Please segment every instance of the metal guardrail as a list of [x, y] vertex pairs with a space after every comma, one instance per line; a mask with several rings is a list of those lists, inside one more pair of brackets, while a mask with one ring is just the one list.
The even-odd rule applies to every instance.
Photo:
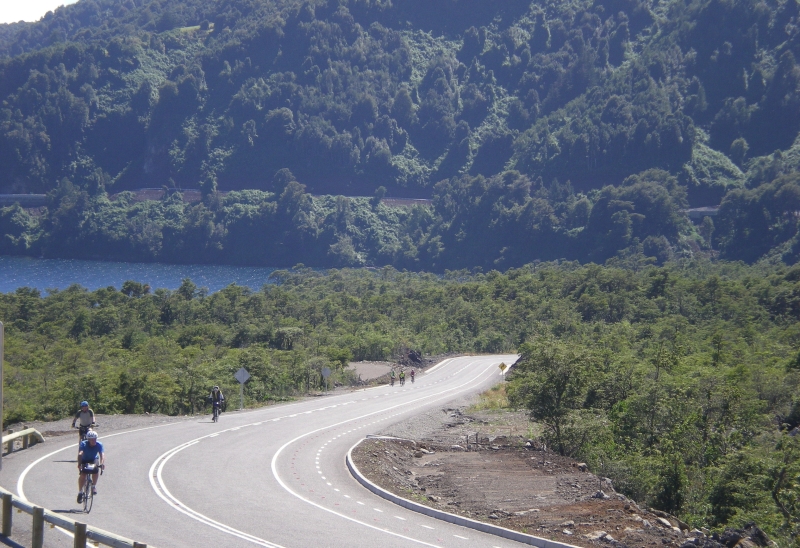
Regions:
[[22, 449], [25, 449], [32, 445], [45, 441], [43, 435], [33, 428], [28, 428], [18, 432], [14, 432], [8, 435], [2, 437], [2, 442], [0, 445], [4, 453], [10, 453], [13, 449], [13, 442], [18, 439], [22, 438]]
[[147, 548], [146, 544], [137, 542], [126, 538], [86, 524], [68, 519], [49, 510], [33, 505], [14, 496], [8, 491], [0, 487], [0, 496], [2, 500], [2, 536], [10, 538], [12, 531], [12, 524], [13, 508], [32, 515], [33, 522], [31, 548], [43, 548], [44, 530], [45, 522], [74, 534], [74, 548], [86, 548], [87, 540], [116, 548]]

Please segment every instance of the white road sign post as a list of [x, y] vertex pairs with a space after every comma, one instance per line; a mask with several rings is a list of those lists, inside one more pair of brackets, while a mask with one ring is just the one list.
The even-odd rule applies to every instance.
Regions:
[[240, 410], [244, 410], [243, 388], [244, 384], [250, 377], [250, 375], [246, 369], [242, 366], [235, 374], [235, 378], [240, 384]]

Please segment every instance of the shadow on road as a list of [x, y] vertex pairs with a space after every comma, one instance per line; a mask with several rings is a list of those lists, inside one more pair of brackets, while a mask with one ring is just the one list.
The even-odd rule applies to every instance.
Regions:
[[53, 509], [52, 512], [62, 514], [84, 514], [84, 511], [81, 509]]
[[77, 459], [74, 459], [70, 460], [55, 460], [51, 462], [60, 463], [73, 463], [73, 464], [77, 462]]
[[0, 536], [0, 544], [1, 544], [9, 546], [16, 548], [25, 548], [23, 545], [19, 544], [8, 538]]

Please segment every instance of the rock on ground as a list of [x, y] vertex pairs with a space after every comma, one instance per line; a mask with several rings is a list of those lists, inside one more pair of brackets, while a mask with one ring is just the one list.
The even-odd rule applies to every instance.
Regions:
[[[688, 548], [698, 546], [705, 548], [732, 547], [744, 539], [754, 546], [764, 546], [760, 530], [733, 532], [726, 538], [708, 536], [700, 531], [690, 531], [686, 524], [664, 512], [652, 511], [615, 492], [611, 480], [593, 475], [584, 464], [543, 449], [535, 440], [527, 437], [531, 427], [523, 413], [465, 412], [471, 399], [465, 398], [444, 408], [434, 410], [376, 433], [404, 438], [399, 440], [371, 439], [362, 442], [353, 455], [356, 465], [371, 481], [400, 496], [455, 514], [579, 546], [638, 547], [652, 545]], [[735, 537], [736, 543], [727, 543]]]

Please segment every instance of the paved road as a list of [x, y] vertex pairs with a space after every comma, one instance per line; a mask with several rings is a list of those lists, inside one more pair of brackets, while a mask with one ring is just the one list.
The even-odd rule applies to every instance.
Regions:
[[[206, 418], [102, 436], [107, 452], [107, 472], [97, 485], [100, 492], [90, 515], [75, 514], [75, 518], [159, 548], [209, 546], [232, 547], [363, 547], [437, 546], [451, 548], [520, 546], [513, 542], [442, 522], [399, 507], [368, 492], [352, 478], [345, 464], [345, 454], [357, 441], [390, 425], [464, 395], [483, 390], [500, 380], [498, 363], [514, 361], [515, 355], [454, 358], [446, 361], [403, 387], [384, 386], [240, 413], [227, 413], [216, 425]], [[62, 439], [61, 445], [41, 444], [4, 460], [1, 484], [34, 503], [61, 512], [76, 510], [76, 483], [75, 446]], [[46, 533], [47, 546], [71, 546], [71, 540], [54, 529]]]

